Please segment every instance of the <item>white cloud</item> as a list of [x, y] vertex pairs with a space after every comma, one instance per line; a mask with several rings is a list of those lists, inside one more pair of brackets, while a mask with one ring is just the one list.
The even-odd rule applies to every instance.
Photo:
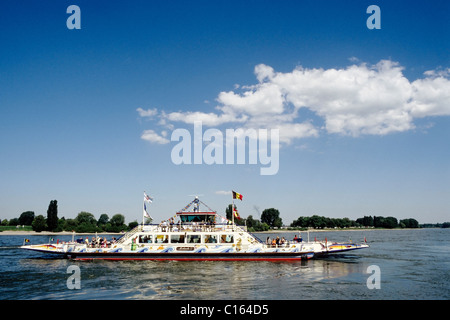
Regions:
[[[141, 139], [148, 141], [152, 143], [161, 144], [168, 144], [170, 141], [163, 136], [159, 135], [153, 130], [149, 129], [151, 130], [145, 130], [141, 136]], [[164, 130], [162, 134], [164, 135]]]
[[284, 110], [284, 99], [279, 87], [271, 83], [263, 84], [255, 86], [255, 90], [248, 90], [241, 94], [237, 94], [231, 91], [229, 92], [221, 92], [218, 97], [217, 101], [224, 106], [218, 108], [226, 112], [245, 113], [254, 116], [264, 114], [281, 114]]
[[196, 121], [202, 121], [202, 124], [206, 126], [216, 126], [220, 125], [224, 123], [235, 122], [245, 122], [247, 119], [246, 115], [239, 118], [233, 113], [223, 113], [219, 115], [215, 113], [193, 112], [188, 112], [174, 112], [162, 115], [163, 117], [170, 121], [181, 122], [192, 124]]
[[421, 118], [428, 116], [446, 116], [450, 115], [450, 79], [444, 77], [449, 75], [448, 73], [444, 76], [444, 74], [439, 75], [432, 72], [428, 72], [428, 77], [424, 79], [418, 79], [412, 83], [413, 93], [413, 100], [411, 103], [411, 114], [415, 117]]
[[312, 124], [308, 122], [302, 123], [286, 123], [278, 127], [280, 131], [279, 132], [280, 138], [279, 136], [280, 141], [288, 144], [291, 143], [292, 139], [302, 137], [316, 137], [319, 135], [317, 130]]
[[[322, 132], [352, 136], [367, 135], [383, 135], [415, 129], [414, 119], [430, 116], [450, 116], [450, 69], [431, 70], [424, 73], [424, 77], [411, 82], [403, 75], [403, 68], [396, 62], [385, 59], [374, 65], [362, 63], [358, 64], [359, 60], [353, 57], [349, 60], [356, 64], [343, 68], [333, 68], [327, 69], [317, 68], [309, 69], [299, 66], [289, 73], [276, 72], [272, 67], [262, 64], [255, 66], [256, 84], [248, 86], [235, 86], [234, 91], [220, 92], [217, 98], [218, 105], [213, 112], [192, 111], [167, 113], [163, 112], [159, 115], [161, 123], [168, 127], [172, 121], [192, 124], [196, 121], [201, 121], [204, 126], [216, 127], [225, 124], [230, 127], [280, 129], [280, 142], [289, 143], [294, 139], [317, 136]], [[158, 142], [158, 137], [167, 144], [168, 140], [149, 129], [146, 140]], [[157, 109], [143, 110], [139, 107], [138, 111], [141, 117], [151, 117], [157, 114]], [[323, 121], [323, 125], [315, 123], [318, 119]], [[306, 108], [310, 113], [299, 112]]]
[[156, 115], [157, 115], [158, 112], [156, 108], [152, 109], [149, 109], [145, 110], [141, 108], [137, 108], [136, 110], [142, 118], [143, 117], [152, 117]]
[[220, 191], [215, 191], [215, 194], [220, 195], [231, 195], [231, 191], [227, 191], [219, 190]]
[[327, 132], [356, 136], [363, 134], [386, 134], [391, 132], [408, 130], [413, 127], [411, 116], [407, 114], [408, 104], [412, 91], [411, 85], [402, 73], [402, 68], [390, 61], [381, 61], [376, 65], [370, 67], [364, 64], [358, 66], [354, 65], [344, 69], [308, 69], [298, 68], [290, 73], [278, 73], [271, 81], [278, 86], [283, 88], [286, 96], [286, 100], [296, 108], [307, 108], [325, 120], [325, 128]]

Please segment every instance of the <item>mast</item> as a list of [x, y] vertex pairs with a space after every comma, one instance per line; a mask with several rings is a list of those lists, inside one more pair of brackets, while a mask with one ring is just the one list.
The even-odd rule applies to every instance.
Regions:
[[142, 207], [142, 215], [143, 213], [142, 222], [142, 227], [144, 226], [145, 216], [145, 190], [144, 192], [144, 199]]
[[234, 205], [235, 207], [234, 202], [234, 197], [232, 193], [232, 209], [231, 207], [232, 211], [231, 209], [232, 221], [232, 228], [234, 232], [235, 223], [234, 225]]
[[149, 218], [149, 219], [153, 220], [149, 213], [147, 212], [146, 203], [147, 202], [152, 204], [153, 198], [147, 195], [145, 191], [144, 190], [143, 208], [142, 212], [143, 212], [142, 226], [144, 226], [145, 218]]

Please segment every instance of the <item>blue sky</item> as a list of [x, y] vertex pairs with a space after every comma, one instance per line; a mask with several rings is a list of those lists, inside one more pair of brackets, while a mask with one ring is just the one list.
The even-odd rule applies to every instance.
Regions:
[[[367, 214], [417, 219], [420, 223], [448, 221], [450, 204], [450, 147], [449, 22], [450, 3], [446, 1], [220, 1], [53, 1], [6, 2], [0, 9], [0, 168], [0, 219], [17, 217], [26, 210], [45, 215], [50, 200], [58, 200], [60, 217], [73, 218], [82, 210], [96, 215], [123, 213], [127, 222], [142, 219], [142, 199], [144, 190], [155, 198], [150, 210], [156, 221], [170, 217], [196, 194], [221, 214], [232, 198], [223, 191], [236, 190], [244, 195], [244, 201], [237, 204], [241, 215], [256, 217], [265, 208], [279, 208], [284, 224], [289, 224], [299, 216], [318, 215], [356, 219]], [[193, 133], [192, 115], [205, 119], [204, 129], [215, 128], [224, 132], [228, 128], [280, 128], [279, 171], [275, 175], [261, 176], [259, 164], [174, 165], [170, 154], [176, 143], [170, 141], [172, 131], [182, 127]], [[81, 30], [68, 30], [66, 8], [74, 3], [81, 8]], [[366, 8], [374, 3], [381, 8], [381, 30], [368, 30]]]

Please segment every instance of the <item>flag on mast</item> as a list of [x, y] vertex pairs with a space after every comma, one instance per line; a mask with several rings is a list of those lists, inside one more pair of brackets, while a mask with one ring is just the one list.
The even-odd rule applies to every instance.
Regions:
[[144, 201], [146, 201], [150, 203], [152, 203], [153, 199], [153, 198], [149, 196], [144, 192]]
[[233, 213], [236, 218], [240, 220], [240, 216], [237, 210], [236, 206], [233, 206]]
[[147, 195], [145, 191], [144, 192], [143, 210], [143, 225], [144, 223], [144, 219], [147, 218], [154, 220], [153, 219], [147, 211], [146, 204], [146, 202], [151, 203], [152, 203], [153, 199], [153, 198]]
[[145, 202], [144, 201], [143, 211], [144, 209], [143, 215], [144, 213], [144, 217], [149, 218], [153, 220], [153, 219], [147, 211]]
[[233, 199], [238, 199], [242, 201], [243, 199], [243, 195], [234, 191], [232, 191], [233, 197]]

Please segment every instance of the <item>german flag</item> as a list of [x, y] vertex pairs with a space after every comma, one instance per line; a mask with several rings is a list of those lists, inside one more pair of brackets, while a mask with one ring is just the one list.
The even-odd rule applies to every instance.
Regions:
[[242, 201], [243, 199], [243, 195], [234, 191], [232, 191], [233, 195], [233, 199], [238, 199]]

